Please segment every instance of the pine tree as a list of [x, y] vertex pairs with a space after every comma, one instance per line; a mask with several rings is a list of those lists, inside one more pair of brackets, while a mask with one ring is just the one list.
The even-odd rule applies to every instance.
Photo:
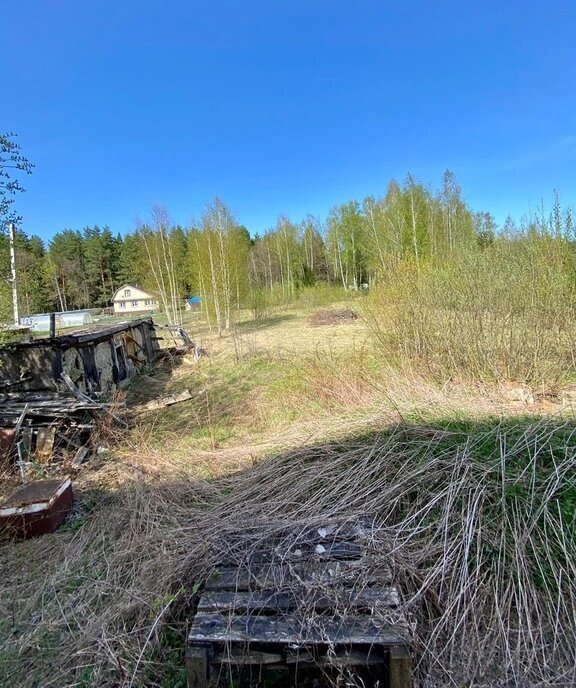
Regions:
[[87, 308], [91, 306], [91, 300], [86, 277], [86, 261], [82, 232], [66, 229], [54, 235], [50, 243], [48, 252], [51, 265], [51, 271], [55, 277], [55, 284], [59, 302], [64, 311], [82, 308]]

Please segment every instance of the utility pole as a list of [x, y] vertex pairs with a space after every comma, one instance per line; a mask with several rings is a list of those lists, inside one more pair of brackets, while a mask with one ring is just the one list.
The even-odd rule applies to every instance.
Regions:
[[14, 324], [17, 326], [20, 324], [19, 321], [18, 295], [17, 291], [16, 272], [15, 247], [15, 232], [14, 223], [10, 222], [9, 225], [9, 241], [10, 253], [11, 275], [12, 296]]

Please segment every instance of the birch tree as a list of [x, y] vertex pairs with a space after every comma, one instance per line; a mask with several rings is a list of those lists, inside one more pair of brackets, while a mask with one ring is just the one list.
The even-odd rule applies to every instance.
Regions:
[[344, 288], [358, 289], [367, 277], [366, 268], [365, 239], [365, 225], [359, 203], [354, 200], [330, 210], [328, 221], [328, 233], [329, 253], [334, 261], [333, 274], [339, 274]]
[[194, 235], [195, 264], [198, 271], [198, 280], [202, 289], [203, 307], [210, 326], [215, 328], [219, 335], [230, 329], [233, 319], [233, 312], [240, 308], [243, 295], [247, 289], [248, 271], [248, 251], [250, 244], [248, 232], [239, 226], [229, 209], [220, 199], [216, 198], [204, 213], [200, 225]]
[[169, 324], [176, 325], [182, 325], [182, 295], [179, 288], [172, 246], [172, 235], [169, 217], [167, 209], [162, 206], [153, 206], [150, 225], [139, 225], [138, 233], [144, 247], [155, 288], [158, 295]]
[[4, 223], [17, 222], [21, 219], [12, 208], [15, 194], [25, 191], [16, 175], [31, 174], [35, 165], [22, 155], [20, 146], [14, 140], [16, 135], [11, 131], [0, 135], [0, 226]]

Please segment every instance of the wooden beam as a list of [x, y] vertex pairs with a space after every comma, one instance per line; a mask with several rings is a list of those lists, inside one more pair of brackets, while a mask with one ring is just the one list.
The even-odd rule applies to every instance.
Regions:
[[269, 562], [274, 549], [281, 555], [276, 558], [296, 563], [300, 560], [359, 560], [365, 553], [365, 547], [362, 543], [343, 541], [335, 538], [330, 540], [317, 537], [314, 541], [298, 541], [294, 543], [284, 545], [281, 541], [258, 548], [248, 549], [243, 552], [238, 552], [236, 560], [232, 558], [219, 562], [223, 566], [237, 566], [243, 558], [251, 564]]
[[353, 649], [347, 648], [340, 650], [331, 648], [330, 653], [313, 653], [305, 649], [289, 651], [286, 656], [286, 665], [309, 665], [319, 667], [352, 667], [361, 668], [384, 665], [388, 662], [387, 654], [383, 648], [371, 646], [368, 650]]
[[235, 666], [248, 665], [261, 665], [282, 664], [284, 659], [282, 654], [253, 650], [244, 646], [239, 647], [231, 646], [224, 650], [215, 654], [212, 660], [213, 664], [218, 664]]
[[249, 566], [231, 567], [221, 567], [215, 570], [205, 584], [205, 590], [237, 591], [265, 589], [270, 588], [277, 589], [281, 588], [285, 581], [292, 581], [300, 579], [308, 580], [312, 584], [335, 583], [352, 586], [356, 583], [360, 575], [365, 584], [385, 584], [391, 582], [391, 572], [389, 568], [372, 566], [368, 557], [358, 560], [330, 561], [308, 561], [280, 564], [253, 564]]
[[296, 609], [300, 607], [313, 608], [317, 610], [329, 610], [341, 607], [358, 609], [389, 608], [397, 608], [400, 603], [398, 592], [395, 587], [386, 587], [382, 588], [369, 588], [356, 591], [352, 589], [338, 589], [333, 596], [325, 592], [318, 594], [303, 595], [293, 592], [274, 592], [268, 591], [236, 592], [206, 591], [199, 600], [197, 612], [230, 612], [234, 613], [265, 612], [282, 612]]
[[354, 644], [404, 645], [406, 641], [396, 630], [397, 625], [384, 626], [368, 616], [349, 616], [344, 619], [325, 618], [321, 616], [302, 618], [290, 615], [276, 616], [251, 616], [247, 615], [231, 616], [208, 613], [198, 613], [194, 619], [189, 636], [189, 644], [220, 642], [260, 642], [284, 644], [321, 644], [325, 643]]
[[207, 688], [208, 684], [209, 674], [208, 649], [206, 647], [190, 646], [187, 649], [185, 661], [188, 678], [188, 684], [189, 688]]
[[389, 688], [412, 688], [412, 661], [409, 649], [404, 645], [390, 648], [389, 655]]

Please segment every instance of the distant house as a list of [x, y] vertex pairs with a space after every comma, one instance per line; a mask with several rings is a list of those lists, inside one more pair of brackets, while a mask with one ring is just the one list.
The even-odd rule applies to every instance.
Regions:
[[198, 296], [187, 297], [185, 306], [186, 310], [191, 311], [199, 311], [201, 308], [201, 298], [202, 297]]
[[127, 284], [118, 289], [113, 299], [113, 303], [114, 315], [119, 316], [128, 314], [149, 313], [156, 311], [158, 308], [158, 303], [154, 296], [137, 287]]

